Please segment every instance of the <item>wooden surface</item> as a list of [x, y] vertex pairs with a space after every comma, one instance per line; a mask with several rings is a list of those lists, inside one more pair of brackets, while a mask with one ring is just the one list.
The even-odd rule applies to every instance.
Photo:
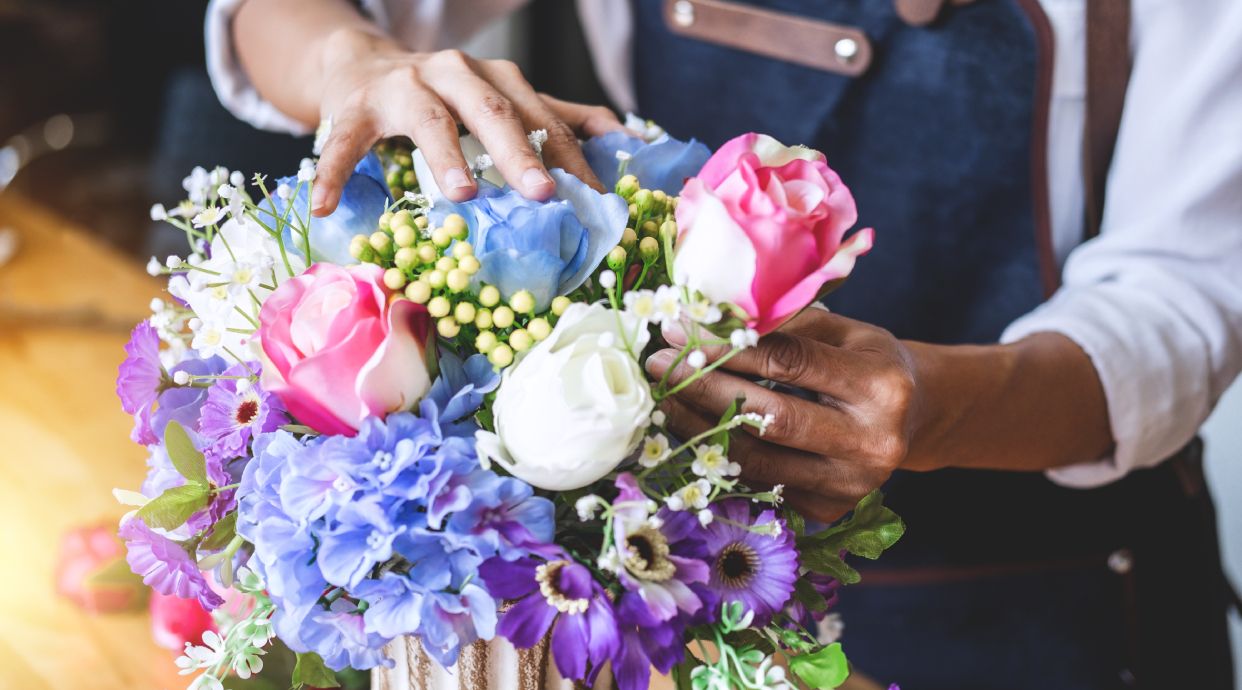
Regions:
[[113, 385], [130, 327], [146, 316], [148, 303], [161, 287], [136, 264], [95, 243], [86, 232], [7, 194], [0, 198], [0, 225], [17, 231], [21, 245], [12, 260], [0, 267], [0, 688], [16, 690], [150, 690], [185, 687], [184, 678], [176, 676], [172, 652], [154, 646], [145, 614], [90, 616], [53, 593], [53, 566], [62, 533], [77, 526], [116, 521], [124, 511], [110, 496], [111, 487], [136, 488], [145, 474], [144, 452], [127, 438], [132, 421], [119, 408]]
[[[141, 266], [92, 240], [87, 231], [12, 196], [0, 197], [0, 227], [16, 230], [21, 244], [12, 260], [0, 267], [0, 688], [18, 690], [160, 690], [186, 687], [186, 679], [176, 674], [172, 653], [153, 644], [146, 614], [89, 615], [54, 593], [53, 570], [61, 536], [72, 528], [104, 522], [115, 524], [124, 510], [110, 496], [112, 487], [137, 488], [145, 473], [144, 452], [127, 437], [133, 422], [121, 411], [113, 386], [131, 326], [147, 316], [150, 299], [161, 294], [162, 282], [146, 275]], [[842, 690], [879, 689], [857, 674]], [[672, 686], [657, 678], [652, 690]]]

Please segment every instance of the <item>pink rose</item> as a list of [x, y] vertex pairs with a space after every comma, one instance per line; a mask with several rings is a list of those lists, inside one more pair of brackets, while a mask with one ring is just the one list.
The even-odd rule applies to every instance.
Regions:
[[382, 282], [383, 269], [370, 263], [346, 267], [320, 262], [282, 285], [266, 299], [259, 315], [259, 334], [263, 357], [262, 385], [277, 395], [297, 421], [325, 434], [353, 435], [365, 419], [412, 407], [429, 389], [431, 381], [425, 356], [430, 329], [430, 317], [424, 307], [402, 298], [398, 299]]
[[762, 333], [772, 331], [817, 298], [826, 284], [849, 275], [856, 259], [872, 247], [873, 231], [865, 228], [843, 243], [844, 234], [858, 220], [854, 198], [820, 152], [804, 147], [787, 147], [769, 136], [751, 133], [730, 140], [711, 157], [698, 175], [686, 183], [676, 210], [679, 234], [674, 261], [675, 278], [714, 301], [736, 304], [750, 316], [749, 325]]
[[[152, 590], [150, 595], [149, 610], [154, 641], [162, 647], [176, 651], [182, 651], [186, 643], [201, 644], [204, 633], [211, 631], [219, 632], [212, 613], [203, 608], [196, 598], [186, 599]], [[254, 609], [255, 601], [253, 597], [236, 589], [219, 586], [212, 580], [212, 588], [224, 598], [225, 602], [219, 610], [224, 612], [229, 619], [236, 620], [246, 617]]]

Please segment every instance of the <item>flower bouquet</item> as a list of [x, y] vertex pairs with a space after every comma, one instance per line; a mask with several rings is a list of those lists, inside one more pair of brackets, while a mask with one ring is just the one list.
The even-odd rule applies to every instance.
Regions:
[[[155, 589], [216, 611], [218, 630], [201, 645], [187, 644], [179, 664], [199, 688], [220, 688], [230, 675], [245, 678], [262, 668], [264, 649], [275, 637], [299, 654], [294, 684], [333, 687], [333, 670], [392, 667], [386, 645], [409, 637], [431, 661], [450, 670], [465, 649], [499, 636], [518, 649], [543, 648], [561, 677], [592, 684], [605, 668], [621, 690], [647, 688], [652, 668], [687, 688], [758, 688], [837, 687], [849, 672], [839, 644], [817, 633], [839, 586], [859, 579], [845, 556], [875, 558], [903, 533], [902, 522], [872, 494], [838, 525], [812, 525], [782, 503], [782, 487], [747, 486], [729, 455], [731, 433], [761, 433], [776, 420], [746, 412], [740, 399], [713, 427], [683, 439], [668, 431], [660, 403], [774, 330], [844, 278], [873, 240], [869, 229], [844, 237], [857, 218], [852, 196], [820, 153], [757, 134], [739, 136], [714, 153], [641, 122], [645, 137], [613, 133], [584, 143], [589, 162], [612, 192], [604, 193], [557, 169], [555, 197], [534, 202], [495, 182], [487, 155], [477, 157], [478, 197], [456, 204], [440, 195], [418, 150], [386, 142], [357, 166], [333, 215], [312, 219], [307, 206], [316, 175], [313, 161], [271, 186], [264, 177], [198, 169], [184, 181], [189, 200], [152, 213], [185, 233], [190, 251], [149, 265], [150, 273], [169, 276], [168, 295], [133, 332], [116, 386], [124, 408], [135, 420], [133, 439], [148, 448], [150, 473], [140, 491], [115, 491], [133, 509], [120, 525], [131, 568]], [[679, 342], [680, 381], [646, 376], [644, 359], [667, 341]]]

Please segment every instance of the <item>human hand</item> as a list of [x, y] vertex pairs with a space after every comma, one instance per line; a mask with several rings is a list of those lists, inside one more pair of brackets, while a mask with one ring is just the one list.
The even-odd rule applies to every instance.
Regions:
[[[740, 411], [773, 416], [762, 438], [754, 428], [744, 425], [749, 434], [737, 434], [731, 442], [730, 457], [741, 465], [743, 480], [760, 485], [784, 484], [787, 501], [807, 517], [830, 522], [853, 508], [860, 499], [879, 486], [907, 459], [914, 437], [924, 420], [919, 374], [911, 350], [887, 331], [818, 309], [807, 309], [776, 332], [766, 335], [756, 347], [741, 351], [716, 370], [697, 380], [663, 403], [670, 430], [686, 439], [716, 425], [725, 409], [738, 397], [746, 398]], [[646, 362], [650, 375], [662, 377], [676, 356], [676, 348], [655, 352]], [[813, 393], [814, 399], [809, 400], [772, 390], [752, 381], [756, 378], [787, 384]], [[670, 386], [689, 377], [694, 369], [683, 363], [670, 374]], [[671, 342], [680, 340], [676, 333], [665, 333]]]
[[[321, 155], [311, 204], [314, 215], [325, 216], [336, 208], [343, 186], [355, 165], [379, 138], [408, 135], [423, 152], [441, 190], [454, 202], [471, 198], [478, 188], [458, 143], [459, 121], [480, 139], [504, 180], [528, 198], [542, 200], [551, 197], [556, 187], [545, 166], [561, 167], [598, 189], [600, 184], [583, 157], [578, 139], [624, 128], [609, 109], [566, 102], [535, 92], [514, 63], [503, 60], [477, 60], [457, 50], [413, 54], [378, 33], [343, 28], [328, 36], [321, 51], [325, 86], [319, 98], [321, 115], [332, 117], [332, 128]], [[548, 132], [542, 162], [528, 143], [527, 133], [541, 128]]]

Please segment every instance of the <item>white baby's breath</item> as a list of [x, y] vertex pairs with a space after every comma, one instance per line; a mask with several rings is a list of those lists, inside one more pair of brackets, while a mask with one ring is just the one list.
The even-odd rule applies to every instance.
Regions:
[[638, 461], [641, 466], [645, 468], [651, 468], [657, 466], [665, 461], [669, 457], [670, 446], [668, 438], [662, 434], [656, 434], [645, 437], [641, 452]]

